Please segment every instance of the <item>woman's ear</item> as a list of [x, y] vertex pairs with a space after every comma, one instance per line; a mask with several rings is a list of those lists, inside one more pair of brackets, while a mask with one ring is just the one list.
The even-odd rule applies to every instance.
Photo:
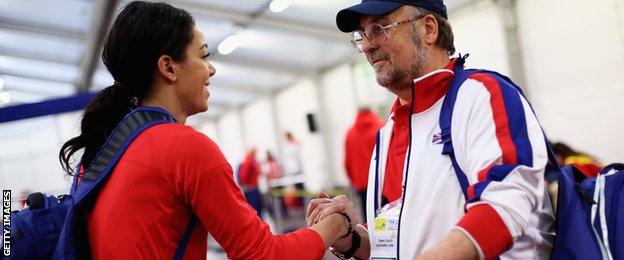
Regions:
[[163, 76], [167, 81], [173, 82], [177, 80], [178, 74], [177, 65], [171, 57], [167, 55], [163, 55], [161, 56], [160, 56], [157, 62], [157, 66], [159, 74]]

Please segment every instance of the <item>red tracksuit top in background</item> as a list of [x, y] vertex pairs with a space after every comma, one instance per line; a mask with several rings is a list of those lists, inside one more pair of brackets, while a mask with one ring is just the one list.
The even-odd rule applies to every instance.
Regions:
[[162, 124], [150, 128], [139, 135], [121, 158], [96, 200], [95, 206], [87, 218], [89, 238], [94, 259], [172, 259], [192, 214], [198, 217], [199, 223], [193, 231], [190, 242], [185, 252], [184, 259], [205, 259], [207, 255], [207, 237], [209, 233], [217, 240], [231, 259], [320, 259], [324, 253], [324, 244], [319, 234], [309, 229], [302, 229], [286, 235], [273, 235], [267, 224], [262, 221], [248, 204], [233, 179], [231, 168], [218, 147], [212, 140], [190, 127], [180, 124]]
[[367, 187], [369, 166], [376, 140], [376, 133], [385, 123], [379, 119], [376, 114], [368, 110], [363, 110], [358, 112], [354, 125], [348, 130], [345, 142], [345, 153], [344, 166], [348, 176], [354, 189], [361, 191], [365, 190]]
[[243, 185], [247, 188], [258, 188], [258, 179], [260, 175], [260, 171], [261, 171], [259, 163], [255, 160], [255, 153], [249, 152], [246, 156], [243, 162], [240, 166], [238, 174], [238, 178], [239, 184]]

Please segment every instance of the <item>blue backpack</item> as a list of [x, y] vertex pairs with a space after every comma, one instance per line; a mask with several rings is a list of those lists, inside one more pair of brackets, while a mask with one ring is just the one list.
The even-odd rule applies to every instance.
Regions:
[[[560, 169], [549, 142], [544, 134], [548, 152], [548, 162], [544, 177], [550, 181], [558, 181], [558, 189], [555, 230], [556, 236], [551, 259], [624, 259], [624, 204], [624, 164], [612, 164], [604, 168], [598, 177], [585, 179], [583, 175], [570, 165]], [[456, 161], [451, 138], [451, 124], [452, 114], [458, 91], [465, 80], [475, 73], [487, 73], [497, 78], [502, 87], [513, 87], [524, 97], [522, 90], [507, 77], [496, 72], [486, 70], [470, 69], [466, 70], [462, 69], [466, 56], [460, 56], [456, 62], [455, 73], [448, 91], [444, 99], [439, 120], [443, 145], [442, 153], [449, 156], [466, 201], [468, 201], [467, 191], [469, 184], [467, 178]]]
[[[154, 125], [176, 122], [173, 116], [163, 109], [152, 107], [140, 107], [128, 113], [113, 131], [99, 151], [91, 164], [86, 170], [78, 186], [79, 179], [75, 177], [69, 194], [57, 197], [36, 193], [29, 195], [28, 200], [29, 208], [11, 214], [11, 255], [5, 259], [87, 259], [91, 258], [86, 225], [85, 212], [92, 208], [94, 200], [117, 163], [131, 143], [141, 132]], [[181, 259], [188, 244], [193, 229], [196, 223], [196, 218], [192, 217], [174, 255], [174, 259]]]
[[624, 259], [624, 164], [617, 163], [606, 166], [597, 177], [587, 178], [578, 170], [572, 166], [564, 166], [558, 176], [558, 192], [557, 221], [556, 225], [557, 235], [552, 254], [552, 259]]

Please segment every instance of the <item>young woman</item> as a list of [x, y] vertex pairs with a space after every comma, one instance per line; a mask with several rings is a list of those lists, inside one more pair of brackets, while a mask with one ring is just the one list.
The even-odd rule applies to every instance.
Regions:
[[70, 163], [73, 155], [80, 150], [84, 150], [81, 165], [89, 165], [109, 134], [127, 113], [137, 106], [159, 107], [174, 115], [178, 123], [162, 124], [149, 128], [138, 136], [128, 148], [95, 200], [94, 207], [87, 214], [87, 226], [91, 255], [95, 259], [171, 259], [175, 252], [192, 215], [198, 216], [199, 224], [193, 231], [183, 259], [205, 259], [207, 254], [207, 237], [209, 233], [218, 241], [231, 259], [320, 259], [325, 249], [337, 239], [347, 233], [348, 225], [345, 217], [338, 214], [319, 222], [314, 226], [283, 235], [274, 235], [248, 204], [233, 180], [232, 169], [215, 143], [204, 135], [183, 124], [188, 116], [207, 110], [210, 78], [215, 74], [215, 69], [207, 60], [209, 54], [204, 35], [188, 12], [163, 3], [130, 2], [117, 17], [104, 46], [102, 59], [115, 80], [115, 85], [103, 89], [86, 109], [82, 118], [80, 135], [65, 143], [60, 152], [61, 163], [68, 174], [73, 174]]

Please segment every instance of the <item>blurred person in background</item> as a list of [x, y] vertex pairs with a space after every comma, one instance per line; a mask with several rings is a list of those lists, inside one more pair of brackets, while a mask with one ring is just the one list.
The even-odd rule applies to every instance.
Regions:
[[267, 151], [266, 154], [266, 159], [264, 163], [263, 164], [263, 171], [267, 177], [268, 180], [271, 180], [279, 178], [283, 176], [283, 174], [281, 166], [271, 151]]
[[285, 132], [284, 135], [286, 141], [284, 149], [283, 161], [282, 159], [283, 165], [284, 175], [288, 176], [297, 175], [303, 173], [303, 169], [301, 159], [301, 150], [299, 141], [295, 138], [291, 132]]
[[[282, 162], [284, 177], [295, 176], [300, 176], [303, 172], [303, 168], [301, 154], [301, 147], [299, 142], [291, 132], [285, 132], [284, 137], [286, 142], [284, 148], [284, 153]], [[283, 197], [284, 203], [287, 209], [293, 209], [297, 210], [302, 208], [304, 203], [303, 200], [303, 194], [305, 191], [305, 185], [303, 180], [296, 178], [289, 178], [289, 182], [284, 183], [283, 192]]]
[[84, 209], [86, 235], [77, 241], [83, 244], [90, 257], [96, 259], [171, 259], [192, 216], [196, 216], [199, 222], [194, 228], [183, 259], [205, 259], [207, 254], [207, 238], [209, 232], [223, 248], [230, 259], [321, 259], [327, 246], [350, 231], [347, 218], [337, 214], [312, 226], [285, 235], [274, 235], [248, 204], [233, 178], [232, 169], [219, 148], [212, 140], [184, 123], [187, 117], [208, 110], [209, 83], [216, 70], [207, 60], [210, 55], [204, 33], [188, 12], [164, 3], [134, 1], [127, 4], [116, 17], [104, 45], [102, 59], [115, 81], [114, 85], [101, 90], [84, 111], [80, 127], [80, 134], [65, 143], [60, 150], [60, 162], [68, 174], [82, 176], [84, 169], [74, 172], [73, 156], [81, 150], [80, 166], [89, 166], [109, 135], [126, 114], [138, 106], [146, 106], [164, 109], [176, 119], [177, 123], [158, 124], [144, 131], [131, 143], [91, 205]]
[[366, 219], [366, 212], [365, 208], [366, 200], [369, 167], [375, 144], [377, 131], [385, 124], [380, 120], [376, 114], [368, 108], [360, 108], [358, 112], [354, 123], [348, 131], [345, 140], [345, 145], [344, 166], [352, 187], [358, 195], [360, 199], [363, 219]]
[[262, 218], [262, 212], [263, 206], [262, 199], [259, 188], [259, 180], [261, 173], [261, 169], [259, 164], [256, 159], [256, 153], [257, 149], [253, 146], [247, 153], [243, 161], [239, 167], [238, 172], [238, 182], [242, 190], [247, 201], [256, 211], [258, 216]]
[[286, 216], [286, 211], [284, 203], [282, 197], [278, 195], [282, 192], [280, 186], [275, 184], [274, 181], [278, 181], [283, 175], [281, 166], [277, 159], [270, 150], [267, 150], [265, 160], [262, 164], [261, 169], [266, 181], [262, 183], [261, 188], [266, 207], [274, 220], [278, 218], [275, 214], [281, 214], [281, 216]]
[[567, 165], [572, 165], [583, 173], [587, 177], [594, 177], [598, 175], [600, 171], [604, 166], [592, 157], [584, 153], [575, 150], [566, 144], [561, 142], [557, 142], [552, 145], [552, 148], [557, 158], [560, 167]]

